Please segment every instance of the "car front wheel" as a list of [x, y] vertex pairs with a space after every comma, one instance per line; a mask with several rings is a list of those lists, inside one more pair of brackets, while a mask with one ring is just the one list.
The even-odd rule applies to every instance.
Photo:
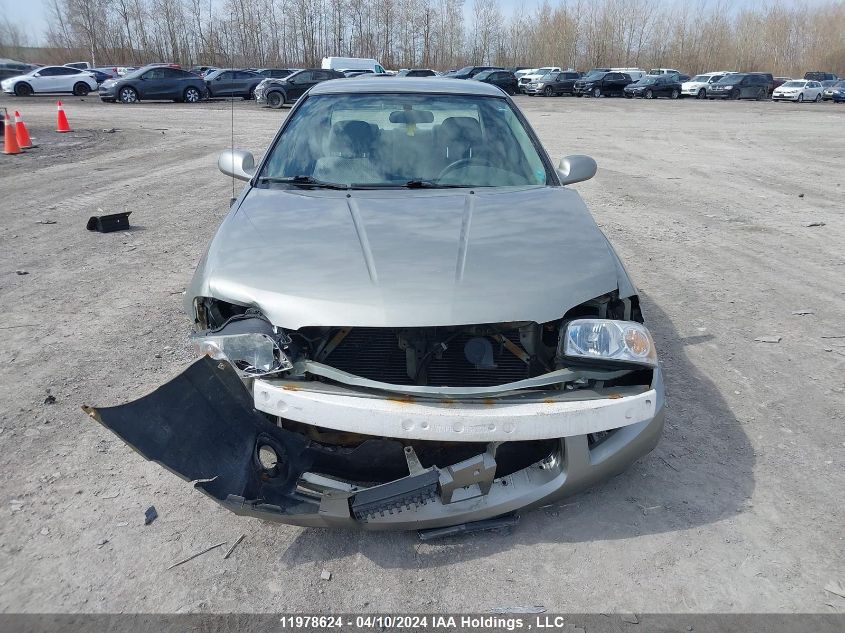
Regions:
[[270, 108], [275, 109], [281, 109], [285, 102], [284, 94], [278, 91], [272, 91], [267, 94], [266, 97], [267, 104]]
[[799, 102], [803, 102], [804, 100], [804, 96], [802, 92], [801, 94], [799, 94], [797, 101]]
[[706, 98], [706, 90], [705, 88], [701, 88], [697, 93], [697, 97], [698, 99], [702, 99]]
[[30, 96], [33, 92], [32, 88], [29, 84], [21, 82], [15, 85], [14, 91], [17, 96], [23, 96], [21, 97]]
[[555, 96], [552, 87], [548, 86], [544, 89], [544, 96], [549, 97]]
[[121, 103], [128, 104], [136, 103], [138, 100], [138, 95], [137, 91], [133, 88], [129, 87], [122, 87], [119, 92], [119, 99]]
[[187, 103], [198, 103], [201, 99], [201, 93], [197, 88], [193, 87], [188, 87], [185, 91], [183, 97], [183, 101]]
[[822, 101], [822, 95], [820, 94], [818, 94], [815, 99], [814, 101], [817, 103], [821, 101]]
[[677, 89], [673, 89], [670, 95], [670, 98], [673, 99], [678, 99], [680, 93], [679, 92]]
[[595, 87], [597, 88], [594, 88], [592, 93], [595, 98], [597, 98], [601, 97], [601, 90], [599, 87]]
[[645, 94], [645, 98], [648, 99], [652, 99], [654, 98], [653, 91], [651, 90], [647, 90]]

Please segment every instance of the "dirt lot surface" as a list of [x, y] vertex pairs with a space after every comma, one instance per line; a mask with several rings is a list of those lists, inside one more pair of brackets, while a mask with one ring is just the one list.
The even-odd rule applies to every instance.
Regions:
[[[543, 605], [550, 611], [812, 611], [845, 612], [845, 599], [824, 589], [832, 582], [845, 583], [845, 467], [845, 144], [845, 105], [517, 98], [552, 156], [584, 152], [599, 160], [598, 177], [577, 186], [641, 288], [647, 323], [655, 334], [667, 377], [668, 409], [666, 434], [656, 450], [619, 477], [557, 505], [525, 514], [511, 535], [480, 534], [423, 545], [413, 533], [334, 532], [265, 523], [232, 515], [173, 475], [147, 462], [82, 413], [80, 404], [112, 405], [141, 396], [179, 372], [192, 360], [181, 295], [204, 248], [226, 212], [233, 185], [216, 170], [216, 153], [230, 143], [230, 112], [226, 104], [109, 106], [90, 98], [64, 101], [74, 134], [56, 135], [54, 100], [3, 98], [0, 104], [20, 109], [39, 148], [17, 157], [0, 157], [0, 611], [180, 611], [485, 611], [500, 606]], [[262, 153], [285, 114], [236, 102], [234, 144]], [[101, 212], [131, 211], [132, 231], [108, 234], [86, 232], [86, 219]], [[219, 541], [233, 542], [241, 533], [247, 536], [227, 561], [222, 547], [168, 571], [169, 564]], [[154, 503], [160, 518], [145, 527], [144, 510]]]

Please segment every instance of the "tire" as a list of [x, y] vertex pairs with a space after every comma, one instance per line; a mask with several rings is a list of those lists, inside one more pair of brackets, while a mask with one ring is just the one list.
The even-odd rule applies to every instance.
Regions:
[[200, 91], [196, 87], [190, 86], [184, 90], [182, 101], [186, 103], [197, 103], [201, 100], [202, 96]]
[[578, 98], [582, 98], [583, 96], [583, 94], [582, 93], [578, 93], [574, 95]]
[[706, 90], [705, 88], [701, 88], [698, 92], [696, 96], [697, 99], [705, 99], [706, 97]]
[[551, 97], [555, 95], [554, 94], [553, 89], [549, 86], [548, 86], [544, 88], [543, 95], [547, 97]]
[[91, 90], [89, 85], [83, 82], [77, 82], [73, 87], [72, 93], [76, 96], [84, 96], [88, 94]]
[[799, 103], [803, 103], [804, 99], [804, 97], [803, 93], [800, 93], [797, 100]]
[[678, 99], [680, 95], [679, 91], [677, 89], [673, 89], [671, 93], [670, 94], [670, 99]]
[[273, 90], [275, 91], [268, 92], [265, 98], [268, 106], [273, 109], [281, 109], [285, 102], [285, 94], [277, 90]]
[[739, 100], [741, 96], [741, 92], [738, 90], [733, 90], [731, 93], [729, 98], [732, 100]]
[[33, 91], [32, 87], [28, 84], [24, 82], [19, 82], [21, 83], [16, 84], [14, 88], [15, 95], [20, 97], [24, 97], [32, 95]]
[[822, 96], [820, 92], [814, 100], [814, 102], [818, 103], [822, 101]]
[[124, 86], [119, 90], [118, 95], [118, 99], [121, 103], [126, 104], [132, 104], [138, 102], [139, 98], [137, 91], [133, 88], [128, 86]]
[[647, 99], [653, 99], [654, 97], [653, 91], [650, 89], [646, 91], [644, 97]]
[[255, 98], [254, 92], [256, 86], [254, 86], [249, 89], [247, 94], [244, 98], [244, 100], [254, 100]]
[[596, 98], [598, 98], [602, 96], [601, 89], [602, 88], [596, 87], [595, 87], [592, 92], [592, 96]]

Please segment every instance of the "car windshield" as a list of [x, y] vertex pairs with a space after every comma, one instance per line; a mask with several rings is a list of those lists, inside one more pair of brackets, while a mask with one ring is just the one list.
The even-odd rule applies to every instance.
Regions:
[[637, 85], [649, 85], [656, 84], [658, 80], [657, 77], [649, 76], [648, 76], [641, 78], [637, 83]]
[[551, 82], [556, 80], [556, 73], [546, 73], [540, 78], [540, 82], [541, 81]]
[[692, 82], [705, 83], [709, 81], [711, 77], [707, 75], [700, 75], [696, 76], [691, 80]]
[[782, 87], [792, 87], [797, 88], [806, 86], [804, 81], [788, 81], [783, 84], [782, 83]]
[[726, 76], [715, 83], [724, 85], [729, 84], [736, 83], [742, 80], [743, 76], [737, 74], [733, 75]]
[[603, 77], [606, 73], [607, 75], [606, 71], [591, 71], [583, 78], [586, 79], [597, 79]]
[[449, 74], [457, 74], [459, 75], [464, 74], [468, 74], [476, 67], [472, 66], [468, 66], [460, 69]]
[[553, 68], [549, 67], [539, 68], [536, 74], [540, 75], [544, 75], [549, 73], [553, 71]]
[[322, 186], [360, 188], [486, 187], [544, 185], [552, 181], [547, 166], [524, 124], [507, 100], [493, 96], [401, 94], [343, 94], [310, 96], [292, 115], [270, 152], [258, 180], [259, 185], [278, 183], [288, 186]]
[[479, 80], [483, 80], [488, 78], [494, 71], [493, 71], [487, 70], [489, 71], [483, 71], [479, 73], [474, 76], [474, 79]]

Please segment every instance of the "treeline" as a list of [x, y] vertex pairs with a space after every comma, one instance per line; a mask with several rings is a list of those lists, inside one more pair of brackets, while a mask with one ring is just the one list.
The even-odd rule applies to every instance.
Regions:
[[[547, 2], [505, 16], [497, 0], [468, 0], [466, 19], [464, 0], [225, 0], [222, 4], [204, 0], [45, 0], [50, 11], [49, 28], [43, 39], [57, 59], [29, 60], [45, 62], [94, 59], [97, 64], [138, 64], [156, 61], [175, 61], [185, 65], [312, 66], [328, 55], [378, 58], [386, 68], [414, 67], [455, 68], [467, 64], [528, 65], [552, 64], [583, 69], [595, 66], [674, 67], [690, 72], [725, 69], [769, 71], [777, 75], [796, 75], [808, 70], [830, 70], [845, 74], [845, 1], [809, 6], [776, 4], [758, 8], [736, 9], [726, 0], [675, 3], [668, 0], [572, 0], [558, 4]], [[0, 56], [14, 56], [14, 48], [28, 44], [25, 28], [0, 21]]]

